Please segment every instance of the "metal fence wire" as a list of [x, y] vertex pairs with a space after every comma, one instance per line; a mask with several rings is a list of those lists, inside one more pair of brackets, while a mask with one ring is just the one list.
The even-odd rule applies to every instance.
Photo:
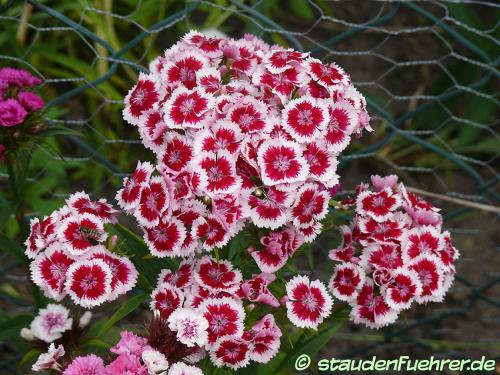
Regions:
[[[454, 198], [491, 205], [499, 205], [499, 172], [500, 140], [498, 124], [500, 5], [492, 1], [375, 1], [371, 2], [311, 0], [132, 1], [92, 0], [50, 1], [0, 1], [0, 66], [13, 65], [30, 70], [44, 79], [43, 92], [48, 100], [47, 122], [64, 124], [81, 132], [82, 136], [66, 139], [57, 144], [60, 156], [41, 151], [40, 160], [30, 175], [32, 189], [39, 197], [39, 208], [82, 187], [97, 195], [111, 197], [121, 178], [135, 166], [135, 160], [149, 157], [140, 144], [136, 130], [121, 120], [122, 99], [140, 71], [147, 71], [147, 63], [189, 29], [216, 29], [232, 37], [241, 37], [246, 31], [270, 41], [306, 51], [325, 61], [335, 61], [349, 72], [355, 84], [367, 98], [374, 132], [364, 137], [351, 147], [341, 161], [342, 193], [347, 193], [359, 182], [373, 173], [396, 173], [409, 185]], [[346, 324], [324, 349], [325, 356], [348, 357], [376, 355], [390, 360], [400, 354], [412, 354], [416, 356], [475, 357], [483, 355], [500, 360], [500, 253], [497, 215], [476, 210], [446, 200], [441, 202], [447, 226], [453, 233], [456, 245], [461, 251], [456, 282], [443, 304], [430, 304], [410, 311], [391, 327], [380, 331], [369, 331]], [[7, 264], [0, 279], [27, 277], [23, 274], [14, 276]], [[18, 303], [13, 309], [26, 309]], [[83, 167], [91, 164], [92, 173]], [[12, 362], [3, 368], [14, 368]]]

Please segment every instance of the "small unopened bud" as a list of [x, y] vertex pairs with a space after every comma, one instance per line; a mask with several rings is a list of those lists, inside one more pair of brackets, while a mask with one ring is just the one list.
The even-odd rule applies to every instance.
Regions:
[[33, 335], [31, 330], [27, 328], [22, 328], [20, 332], [20, 336], [24, 339], [28, 341], [32, 341], [35, 339], [34, 335]]
[[80, 318], [79, 323], [79, 327], [82, 328], [86, 327], [90, 322], [92, 317], [92, 313], [89, 311], [85, 311]]
[[31, 128], [31, 132], [34, 134], [38, 133], [42, 128], [40, 125], [36, 125]]
[[12, 136], [14, 138], [12, 139], [18, 140], [20, 139], [22, 135], [21, 132], [17, 131], [15, 132], [14, 132]]
[[110, 237], [108, 245], [109, 250], [113, 250], [116, 246], [118, 242], [118, 237], [116, 235], [112, 235], [114, 236]]

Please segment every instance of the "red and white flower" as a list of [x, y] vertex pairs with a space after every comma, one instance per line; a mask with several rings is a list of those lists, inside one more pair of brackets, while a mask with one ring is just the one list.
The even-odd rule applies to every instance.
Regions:
[[338, 184], [339, 177], [336, 173], [338, 161], [335, 157], [328, 152], [324, 142], [311, 142], [304, 147], [303, 155], [309, 166], [311, 178], [322, 183], [327, 187], [332, 187]]
[[351, 302], [352, 309], [350, 315], [350, 316], [354, 323], [359, 324], [363, 324], [370, 328], [378, 329], [394, 322], [398, 316], [398, 310], [393, 309], [386, 303], [381, 295], [376, 295], [374, 285], [372, 280], [367, 277], [364, 284], [361, 288], [356, 299]]
[[309, 243], [315, 240], [317, 236], [321, 233], [322, 228], [322, 224], [319, 222], [315, 221], [311, 222], [311, 223], [297, 228], [298, 233], [303, 237], [304, 241], [304, 242]]
[[68, 269], [66, 275], [65, 289], [75, 304], [88, 308], [100, 305], [110, 298], [111, 292], [112, 273], [110, 267], [102, 260], [96, 258], [91, 260], [84, 260], [73, 263]]
[[312, 141], [320, 136], [326, 127], [329, 121], [329, 116], [328, 111], [323, 104], [311, 98], [301, 98], [289, 101], [284, 110], [283, 115], [283, 125], [286, 131], [297, 141], [302, 143]]
[[442, 262], [446, 269], [454, 272], [454, 261], [459, 258], [460, 255], [458, 250], [455, 248], [451, 242], [451, 237], [449, 231], [442, 232], [442, 236], [444, 243], [443, 247], [437, 254]]
[[251, 330], [245, 331], [242, 337], [249, 343], [250, 357], [251, 360], [261, 363], [267, 363], [276, 355], [280, 347], [280, 340], [282, 333], [280, 329], [276, 323], [272, 314], [268, 314], [251, 327]]
[[168, 319], [173, 312], [180, 307], [182, 307], [185, 298], [184, 294], [181, 289], [177, 287], [167, 283], [162, 283], [157, 286], [153, 291], [151, 295], [151, 301], [150, 306], [151, 310], [159, 312], [162, 319]]
[[66, 201], [67, 206], [81, 215], [87, 213], [98, 217], [105, 223], [116, 223], [116, 217], [117, 211], [104, 199], [100, 199], [96, 201], [92, 201], [89, 196], [89, 195], [84, 192], [80, 192], [71, 195]]
[[286, 284], [287, 295], [288, 299], [286, 303], [287, 315], [290, 321], [299, 328], [308, 328], [317, 329], [318, 325], [321, 324], [324, 319], [330, 315], [333, 302], [324, 284], [318, 280], [310, 281], [308, 277], [304, 276], [296, 276]]
[[279, 231], [270, 232], [267, 236], [263, 236], [260, 241], [263, 246], [263, 248], [259, 250], [251, 247], [248, 250], [256, 262], [260, 270], [265, 273], [274, 273], [285, 265], [286, 262], [304, 242], [303, 237], [292, 227], [287, 227]]
[[235, 292], [239, 289], [242, 278], [241, 272], [237, 269], [234, 269], [232, 264], [226, 260], [217, 260], [208, 256], [206, 256], [197, 262], [197, 265], [195, 270], [194, 277], [198, 284], [209, 291], [216, 292], [223, 291], [229, 293]]
[[363, 191], [359, 194], [356, 201], [356, 211], [364, 215], [368, 215], [376, 221], [382, 222], [390, 218], [392, 212], [401, 206], [401, 198], [391, 190], [387, 188], [378, 192]]
[[123, 115], [124, 119], [132, 124], [137, 125], [142, 114], [149, 110], [153, 109], [159, 100], [159, 92], [156, 85], [157, 79], [153, 74], [147, 75], [143, 73], [140, 73], [138, 83], [129, 92], [125, 98], [125, 107], [123, 111]]
[[409, 308], [414, 299], [420, 295], [422, 291], [422, 287], [417, 272], [406, 268], [398, 268], [392, 272], [392, 281], [381, 288], [381, 291], [385, 301], [391, 308], [398, 310]]
[[194, 30], [187, 33], [182, 39], [184, 41], [189, 45], [198, 47], [201, 51], [209, 57], [214, 58], [221, 57], [222, 55], [221, 45], [223, 41], [221, 38], [209, 37], [198, 32]]
[[40, 221], [40, 219], [36, 218], [31, 219], [30, 226], [30, 234], [25, 243], [26, 249], [25, 253], [30, 259], [34, 259], [40, 251], [42, 251], [52, 243], [56, 239], [57, 231], [57, 221], [59, 218], [56, 212]]
[[386, 242], [399, 240], [403, 233], [406, 224], [404, 216], [394, 215], [393, 220], [389, 219], [381, 222], [375, 220], [369, 217], [360, 217], [358, 221], [359, 229], [361, 231], [362, 243], [369, 243], [373, 241], [378, 242]]
[[242, 139], [242, 135], [238, 127], [234, 123], [227, 121], [219, 120], [208, 130], [199, 132], [194, 140], [194, 149], [210, 153], [217, 153], [220, 151], [226, 151], [234, 155], [234, 154], [238, 153]]
[[329, 283], [329, 289], [332, 293], [334, 297], [344, 301], [349, 301], [357, 297], [358, 292], [365, 280], [365, 271], [359, 266], [352, 263], [344, 263], [336, 266]]
[[202, 154], [194, 163], [193, 168], [200, 171], [201, 181], [208, 195], [223, 194], [227, 194], [235, 192], [241, 187], [241, 178], [236, 174], [235, 159], [228, 151], [219, 151], [213, 155], [212, 153]]
[[234, 336], [241, 337], [243, 330], [243, 323], [245, 315], [242, 305], [234, 299], [225, 297], [224, 298], [212, 299], [207, 299], [198, 306], [198, 309], [209, 323], [208, 334], [208, 345], [213, 346], [218, 339], [228, 336]]
[[165, 143], [159, 156], [160, 163], [158, 168], [162, 171], [167, 171], [176, 174], [182, 171], [184, 171], [193, 157], [193, 148], [186, 137], [174, 132], [168, 132], [165, 137]]
[[141, 195], [139, 204], [135, 210], [135, 216], [140, 224], [145, 227], [150, 228], [158, 225], [164, 211], [165, 212], [169, 205], [169, 196], [163, 177], [155, 176], [150, 179], [150, 183], [141, 189]]
[[302, 149], [298, 143], [281, 139], [270, 139], [262, 143], [258, 149], [257, 156], [258, 165], [261, 171], [261, 177], [264, 184], [271, 186], [284, 183], [291, 183], [305, 180], [309, 172], [309, 167], [306, 160], [302, 155]]
[[351, 140], [351, 135], [358, 124], [357, 114], [355, 109], [347, 102], [338, 102], [328, 106], [329, 117], [329, 121], [326, 127], [325, 141], [329, 150], [337, 154], [344, 150]]
[[71, 215], [62, 222], [58, 230], [58, 237], [60, 241], [66, 244], [68, 251], [72, 254], [77, 256], [83, 254], [89, 250], [95, 245], [104, 241], [107, 239], [107, 234], [104, 230], [103, 222], [96, 216], [89, 214], [84, 214], [80, 215]]
[[261, 68], [254, 73], [253, 83], [258, 86], [263, 86], [270, 89], [273, 94], [277, 95], [283, 105], [288, 101], [296, 89], [306, 84], [309, 77], [298, 67], [291, 67], [282, 72], [276, 73], [269, 72], [269, 69], [265, 69]]
[[108, 251], [102, 246], [97, 246], [87, 256], [91, 259], [99, 259], [105, 262], [110, 268], [112, 278], [111, 281], [111, 294], [109, 300], [116, 298], [121, 295], [126, 293], [134, 287], [137, 281], [138, 273], [132, 262], [126, 257], [117, 255]]
[[341, 245], [337, 248], [331, 249], [329, 252], [329, 258], [335, 261], [344, 262], [352, 262], [357, 264], [359, 262], [359, 258], [355, 257], [354, 251], [353, 234], [353, 230], [350, 226], [344, 225], [340, 225], [339, 229], [341, 233], [342, 239]]
[[42, 371], [59, 370], [61, 367], [58, 361], [62, 357], [66, 354], [64, 348], [61, 344], [56, 347], [54, 343], [51, 343], [49, 347], [47, 352], [40, 354], [36, 362], [32, 366], [32, 371], [37, 372]]
[[332, 63], [328, 64], [324, 64], [319, 60], [314, 58], [310, 58], [306, 61], [306, 65], [308, 68], [307, 72], [310, 74], [313, 79], [326, 88], [330, 91], [334, 89], [340, 85], [348, 85], [349, 80], [348, 76], [344, 73], [343, 69]]
[[257, 62], [256, 57], [253, 52], [251, 48], [248, 44], [243, 41], [235, 41], [227, 44], [224, 50], [224, 55], [228, 57], [232, 60], [230, 68], [238, 76], [242, 74], [249, 76], [255, 68]]
[[311, 225], [315, 221], [323, 220], [328, 212], [328, 207], [330, 196], [327, 190], [320, 191], [317, 184], [308, 183], [302, 186], [298, 192], [297, 197], [291, 211], [294, 225], [298, 227], [303, 227]]
[[130, 177], [126, 177], [123, 181], [123, 189], [119, 190], [116, 196], [116, 199], [121, 207], [126, 210], [132, 210], [139, 204], [141, 195], [142, 186], [147, 185], [153, 172], [154, 168], [150, 163], [146, 162], [142, 163], [138, 162], [136, 169]]
[[193, 238], [203, 241], [203, 246], [208, 252], [214, 248], [223, 246], [228, 243], [231, 233], [229, 233], [225, 224], [221, 219], [213, 215], [209, 215], [206, 219], [202, 217], [194, 221], [193, 224], [191, 234]]
[[70, 266], [75, 262], [75, 258], [66, 252], [66, 245], [61, 243], [54, 243], [42, 254], [41, 254], [30, 264], [31, 276], [33, 282], [41, 288], [48, 297], [58, 301], [62, 300], [66, 296], [66, 292], [64, 289], [64, 284], [66, 280], [66, 274]]
[[426, 254], [433, 254], [437, 255], [444, 247], [444, 240], [439, 230], [432, 226], [425, 226], [413, 228], [405, 232], [401, 239], [402, 253], [406, 261], [409, 261], [416, 258], [421, 255]]
[[229, 293], [222, 291], [214, 292], [204, 288], [196, 283], [191, 284], [191, 288], [186, 291], [186, 299], [185, 306], [192, 308], [198, 308], [200, 305], [202, 303], [208, 299], [218, 299], [226, 297], [231, 298], [235, 297], [235, 293]]
[[164, 119], [168, 126], [172, 128], [178, 129], [193, 128], [198, 129], [202, 127], [207, 120], [207, 112], [212, 108], [213, 100], [209, 94], [199, 89], [190, 90], [185, 88], [177, 88], [172, 94], [169, 100], [164, 105]]
[[200, 69], [196, 73], [196, 79], [197, 85], [203, 88], [207, 92], [213, 94], [219, 93], [222, 88], [221, 75], [219, 70], [215, 68], [208, 67]]
[[158, 257], [172, 257], [177, 256], [186, 237], [186, 230], [183, 224], [179, 219], [173, 217], [166, 220], [163, 219], [159, 221], [158, 225], [150, 228], [143, 228], [144, 234], [144, 238], [152, 254]]
[[190, 287], [193, 282], [194, 260], [190, 259], [184, 259], [180, 264], [175, 273], [167, 269], [162, 270], [158, 277], [158, 284], [163, 283], [168, 283], [177, 287], [178, 288], [186, 288]]
[[193, 255], [196, 250], [201, 250], [202, 243], [199, 237], [192, 235], [195, 231], [194, 226], [203, 221], [203, 216], [208, 215], [208, 212], [205, 206], [200, 202], [196, 200], [185, 200], [179, 209], [173, 212], [174, 216], [181, 221], [186, 229], [186, 236], [179, 252], [179, 255], [183, 257], [188, 257]]
[[174, 87], [181, 85], [188, 89], [194, 89], [197, 85], [196, 74], [205, 67], [207, 66], [208, 62], [206, 58], [202, 55], [197, 53], [188, 53], [190, 52], [182, 54], [177, 58], [175, 62], [171, 62], [165, 66], [162, 72], [166, 83]]
[[269, 56], [265, 64], [266, 68], [272, 73], [280, 73], [285, 71], [290, 68], [300, 64], [307, 54], [291, 49], [278, 49]]
[[290, 210], [289, 208], [292, 204], [294, 195], [290, 193], [281, 191], [273, 187], [271, 187], [261, 198], [254, 195], [250, 195], [245, 203], [246, 203], [245, 210], [246, 214], [257, 227], [263, 227], [273, 229], [279, 228], [289, 220], [290, 216]]
[[243, 134], [251, 134], [265, 131], [269, 125], [266, 120], [268, 116], [265, 104], [259, 100], [249, 97], [245, 97], [232, 106], [227, 115], [227, 119], [237, 125]]
[[167, 126], [163, 120], [162, 113], [158, 110], [149, 110], [141, 116], [138, 126], [142, 141], [146, 147], [156, 152], [161, 149], [164, 142], [163, 137], [167, 129]]
[[250, 360], [249, 351], [249, 344], [239, 336], [221, 337], [214, 345], [212, 350], [210, 352], [210, 357], [213, 364], [218, 367], [226, 366], [235, 370], [247, 366]]
[[224, 221], [228, 227], [235, 225], [240, 222], [243, 216], [243, 210], [237, 195], [228, 194], [216, 197], [217, 198], [212, 199], [212, 214], [217, 217]]
[[417, 273], [421, 284], [422, 290], [419, 296], [415, 296], [418, 303], [425, 303], [430, 301], [435, 302], [441, 302], [445, 294], [444, 284], [445, 280], [443, 272], [443, 266], [439, 258], [434, 255], [428, 254], [424, 254], [412, 260], [408, 267]]
[[400, 245], [388, 242], [390, 243], [374, 243], [365, 247], [360, 258], [360, 264], [365, 268], [378, 268], [395, 269], [403, 265], [403, 260]]

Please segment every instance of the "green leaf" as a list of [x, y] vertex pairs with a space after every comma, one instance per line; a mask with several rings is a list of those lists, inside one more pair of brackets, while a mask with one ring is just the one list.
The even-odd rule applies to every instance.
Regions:
[[10, 254], [23, 261], [26, 261], [26, 256], [24, 255], [24, 251], [22, 247], [16, 243], [16, 242], [5, 235], [4, 234], [0, 234], [0, 250], [4, 251]]
[[0, 228], [3, 228], [5, 224], [9, 219], [13, 213], [14, 211], [14, 207], [10, 202], [6, 201], [1, 203], [0, 204]]
[[228, 255], [228, 259], [231, 260], [237, 255], [241, 253], [239, 252], [245, 251], [246, 247], [249, 245], [245, 243], [245, 238], [244, 240], [245, 233], [246, 232], [242, 231], [236, 235], [230, 242], [229, 250]]
[[308, 0], [290, 0], [289, 2], [292, 12], [299, 18], [306, 21], [310, 21], [314, 19], [315, 17], [314, 13], [311, 8], [311, 7], [307, 1]]
[[145, 301], [150, 297], [146, 294], [141, 294], [131, 298], [116, 311], [111, 317], [111, 318], [104, 323], [97, 332], [96, 337], [100, 337], [102, 335], [107, 331], [117, 322], [125, 317], [131, 313], [136, 309]]
[[17, 364], [18, 369], [28, 362], [32, 362], [33, 361], [41, 354], [40, 350], [36, 349], [31, 349], [31, 350], [27, 352]]
[[305, 336], [296, 343], [293, 348], [279, 366], [278, 365], [276, 371], [281, 371], [294, 368], [295, 362], [298, 356], [302, 354], [307, 354], [312, 358], [330, 341], [335, 333], [342, 325], [346, 319], [339, 317], [334, 317], [329, 320], [330, 324], [326, 322], [322, 324], [326, 326], [316, 335], [310, 338]]
[[0, 323], [0, 340], [4, 340], [12, 337], [19, 336], [21, 329], [28, 326], [32, 322], [33, 317], [29, 315], [19, 315]]
[[52, 125], [47, 128], [43, 130], [41, 130], [38, 134], [39, 136], [44, 137], [63, 135], [74, 136], [81, 136], [81, 133], [73, 129], [67, 127], [61, 126], [56, 126]]
[[108, 350], [112, 347], [111, 346], [109, 343], [107, 343], [104, 341], [97, 338], [94, 338], [87, 341], [82, 345], [84, 348], [95, 347], [103, 349]]

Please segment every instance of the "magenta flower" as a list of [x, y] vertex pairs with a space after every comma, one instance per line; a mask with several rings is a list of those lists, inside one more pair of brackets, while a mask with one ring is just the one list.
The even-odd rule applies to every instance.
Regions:
[[18, 100], [24, 108], [28, 111], [38, 111], [43, 108], [45, 104], [42, 98], [38, 95], [32, 92], [20, 92], [17, 98]]
[[18, 101], [14, 99], [8, 99], [0, 103], [0, 126], [6, 127], [10, 127], [18, 125], [22, 123], [26, 117], [28, 113]]
[[93, 354], [85, 356], [76, 357], [71, 364], [64, 370], [63, 375], [70, 375], [93, 374], [98, 375], [105, 374], [105, 369], [104, 364], [102, 359]]
[[35, 77], [25, 70], [8, 67], [0, 68], [0, 80], [12, 85], [20, 87], [31, 87], [39, 84], [42, 82], [40, 78]]

